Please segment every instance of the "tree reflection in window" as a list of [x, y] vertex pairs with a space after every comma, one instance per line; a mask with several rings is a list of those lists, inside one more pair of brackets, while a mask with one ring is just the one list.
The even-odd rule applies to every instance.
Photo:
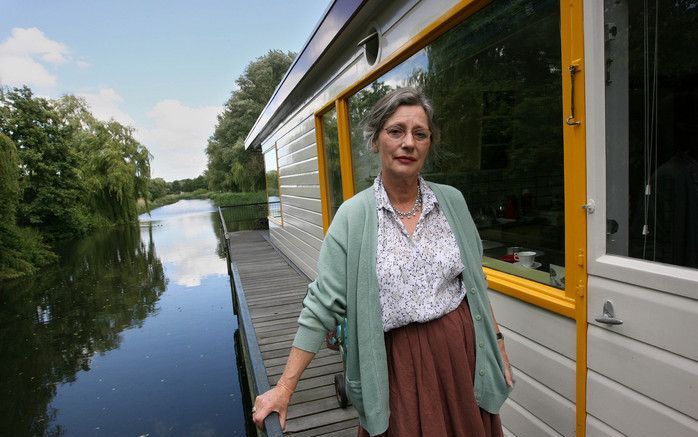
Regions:
[[[458, 25], [349, 99], [354, 180], [357, 191], [370, 186], [380, 167], [377, 157], [368, 151], [359, 125], [367, 109], [389, 90], [403, 86], [418, 86], [433, 100], [438, 124], [442, 131], [442, 142], [433, 148], [423, 172], [426, 179], [455, 186], [463, 192], [484, 242], [486, 266], [564, 289], [564, 186], [563, 167], [561, 51], [559, 27], [559, 2], [548, 0], [512, 0], [494, 2]], [[535, 263], [529, 268], [517, 263], [512, 253], [524, 250], [536, 251]]]

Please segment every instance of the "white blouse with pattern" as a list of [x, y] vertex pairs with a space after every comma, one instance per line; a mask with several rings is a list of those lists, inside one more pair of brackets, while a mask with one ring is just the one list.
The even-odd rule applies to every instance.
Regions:
[[419, 181], [422, 192], [422, 212], [415, 230], [411, 237], [395, 213], [384, 188], [379, 174], [373, 184], [378, 216], [377, 249], [377, 271], [384, 332], [415, 322], [425, 322], [436, 319], [456, 309], [465, 296], [466, 290], [459, 277], [464, 269], [456, 240], [445, 215], [439, 207], [436, 196], [420, 176]]

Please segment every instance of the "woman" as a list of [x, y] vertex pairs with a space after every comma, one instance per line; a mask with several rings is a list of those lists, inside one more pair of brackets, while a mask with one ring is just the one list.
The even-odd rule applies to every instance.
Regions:
[[359, 435], [413, 436], [417, 435], [502, 436], [501, 425], [497, 414], [513, 383], [504, 343], [491, 310], [481, 263], [482, 245], [462, 194], [453, 187], [425, 182], [419, 175], [433, 142], [439, 140], [431, 103], [423, 94], [411, 87], [392, 91], [377, 102], [363, 124], [370, 148], [380, 156], [381, 170], [372, 187], [359, 193], [340, 207], [323, 242], [318, 263], [318, 277], [310, 285], [299, 320], [299, 327], [283, 374], [274, 388], [256, 398], [252, 418], [259, 427], [270, 412], [278, 411], [284, 428], [288, 404], [302, 373], [322, 344], [326, 333], [347, 318], [346, 388], [360, 419]]

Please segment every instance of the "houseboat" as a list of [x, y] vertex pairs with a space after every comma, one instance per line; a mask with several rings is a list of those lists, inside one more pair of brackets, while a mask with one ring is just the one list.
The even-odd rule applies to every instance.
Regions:
[[[417, 86], [432, 98], [443, 139], [435, 146], [423, 172], [425, 179], [455, 186], [463, 192], [484, 244], [483, 262], [494, 310], [506, 340], [517, 383], [501, 414], [506, 436], [698, 436], [698, 82], [698, 0], [420, 0], [384, 1], [336, 0], [330, 5], [248, 135], [245, 147], [260, 149], [264, 155], [269, 196], [280, 199], [280, 207], [269, 213], [270, 239], [276, 247], [309, 277], [314, 277], [322, 239], [340, 203], [371, 185], [379, 169], [378, 157], [367, 148], [360, 122], [375, 100], [396, 87]], [[536, 253], [524, 262], [513, 255], [525, 251]]]

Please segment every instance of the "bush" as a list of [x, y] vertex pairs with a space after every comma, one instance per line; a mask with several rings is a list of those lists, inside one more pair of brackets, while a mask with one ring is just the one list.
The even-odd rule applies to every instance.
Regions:
[[213, 201], [216, 206], [231, 206], [247, 204], [262, 203], [266, 203], [267, 201], [266, 191], [259, 191], [257, 192], [211, 192], [208, 196]]

